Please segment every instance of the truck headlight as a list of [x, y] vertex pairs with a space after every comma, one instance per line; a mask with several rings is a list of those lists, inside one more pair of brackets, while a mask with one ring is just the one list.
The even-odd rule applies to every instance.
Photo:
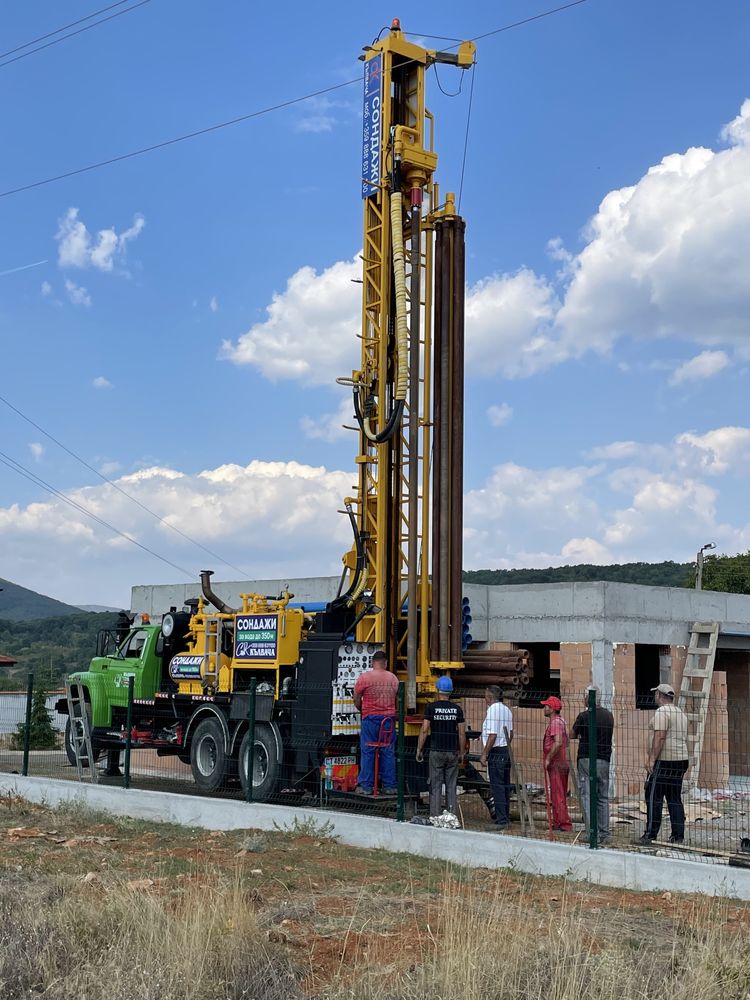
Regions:
[[174, 616], [170, 613], [163, 615], [161, 626], [162, 633], [165, 638], [169, 638], [175, 630], [175, 621]]

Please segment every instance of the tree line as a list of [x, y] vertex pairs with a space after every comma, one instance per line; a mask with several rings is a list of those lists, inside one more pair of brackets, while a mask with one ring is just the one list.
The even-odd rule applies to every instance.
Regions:
[[694, 568], [692, 564], [666, 561], [655, 563], [641, 562], [607, 565], [581, 564], [535, 569], [488, 569], [465, 571], [462, 578], [468, 583], [498, 585], [604, 581], [668, 587], [692, 587], [694, 583]]
[[113, 628], [118, 616], [112, 612], [100, 613], [82, 612], [74, 615], [28, 621], [0, 620], [0, 653], [15, 658], [18, 662], [15, 667], [4, 671], [0, 679], [0, 688], [7, 690], [23, 688], [29, 671], [33, 671], [36, 678], [48, 688], [58, 686], [66, 674], [86, 668], [95, 652], [97, 635], [100, 629]]

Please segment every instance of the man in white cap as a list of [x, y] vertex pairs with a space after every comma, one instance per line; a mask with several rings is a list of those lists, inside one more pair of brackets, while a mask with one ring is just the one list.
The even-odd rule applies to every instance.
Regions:
[[439, 816], [442, 812], [442, 790], [445, 786], [446, 810], [455, 814], [457, 806], [457, 781], [459, 764], [465, 755], [466, 743], [464, 714], [461, 706], [450, 699], [454, 687], [450, 677], [441, 676], [436, 681], [437, 700], [427, 705], [418, 741], [416, 756], [417, 763], [422, 761], [425, 742], [430, 736], [429, 770], [430, 792], [430, 816]]
[[645, 793], [647, 816], [646, 830], [641, 838], [641, 843], [647, 844], [657, 839], [661, 825], [663, 800], [666, 799], [671, 825], [671, 842], [680, 843], [684, 842], [685, 814], [681, 796], [683, 779], [689, 764], [687, 743], [688, 721], [683, 711], [674, 704], [675, 692], [671, 685], [663, 683], [652, 689], [658, 707], [650, 725], [652, 736], [651, 747], [645, 766], [647, 774]]

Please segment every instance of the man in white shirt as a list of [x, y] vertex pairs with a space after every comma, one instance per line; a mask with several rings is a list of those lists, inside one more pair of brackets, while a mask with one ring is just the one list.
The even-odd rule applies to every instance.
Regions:
[[[509, 826], [510, 774], [509, 744], [513, 737], [513, 726], [512, 713], [503, 702], [503, 690], [494, 684], [485, 688], [485, 700], [487, 711], [482, 730], [482, 741], [483, 747], [480, 759], [482, 766], [486, 766], [494, 800], [497, 825], [502, 831]], [[508, 734], [507, 740], [505, 733], [506, 729]]]

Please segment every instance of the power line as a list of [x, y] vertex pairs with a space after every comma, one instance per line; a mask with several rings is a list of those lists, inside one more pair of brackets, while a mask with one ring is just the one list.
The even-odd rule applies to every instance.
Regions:
[[572, 2], [545, 11], [540, 13], [506, 25], [473, 37], [471, 40], [475, 42], [483, 39], [524, 25], [544, 18], [569, 9], [587, 2], [587, 0], [572, 0]]
[[117, 7], [122, 6], [131, 0], [117, 0], [117, 2], [93, 12], [90, 14], [64, 25], [59, 28], [30, 40], [23, 44], [0, 54], [0, 60], [6, 57], [47, 39], [81, 23]]
[[472, 66], [471, 75], [471, 79], [464, 144], [457, 209], [460, 216], [463, 189], [468, 147], [469, 135], [476, 70], [476, 63]]
[[243, 577], [250, 577], [247, 571], [229, 562], [166, 520], [142, 502], [88, 463], [79, 455], [51, 434], [0, 394], [0, 401], [87, 469], [154, 518], [161, 524], [169, 528], [187, 541], [196, 546], [216, 560], [236, 571]]
[[[338, 84], [243, 115], [148, 146], [34, 182], [0, 192], [0, 198], [13, 195], [122, 161], [262, 116], [361, 82], [361, 77]], [[587, 2], [589, 0], [573, 0], [571, 2], [476, 36], [470, 40], [475, 41], [533, 22]]]
[[145, 147], [39, 181], [1, 192], [0, 197], [5, 197], [48, 184], [144, 154], [161, 148], [181, 142], [259, 117], [343, 88], [362, 81], [358, 78], [338, 84], [295, 98], [219, 123]]
[[[17, 55], [12, 58], [0, 63], [0, 68], [2, 68], [50, 47], [120, 16], [130, 12], [151, 2], [151, 0], [141, 0], [130, 7], [124, 9], [76, 30], [30, 50]], [[27, 46], [21, 46], [18, 48], [24, 48]]]
[[192, 579], [197, 575], [172, 562], [117, 528], [105, 520], [79, 504], [64, 493], [58, 490], [0, 450], [0, 461], [9, 468], [36, 485], [41, 487], [60, 499], [74, 509], [80, 512], [157, 559], [161, 561]]

